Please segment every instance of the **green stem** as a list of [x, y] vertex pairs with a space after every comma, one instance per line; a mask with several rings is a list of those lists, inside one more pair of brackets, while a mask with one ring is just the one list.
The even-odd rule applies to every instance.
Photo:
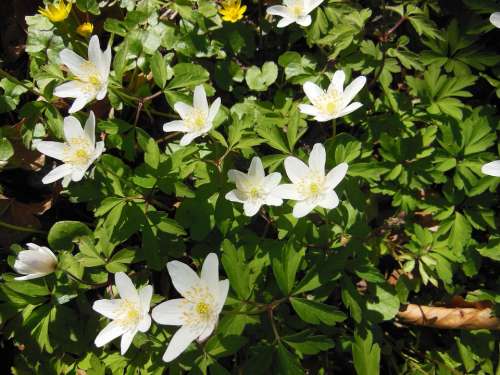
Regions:
[[42, 94], [32, 87], [29, 86], [23, 82], [19, 80], [13, 76], [11, 74], [0, 68], [0, 76], [2, 76], [19, 85], [23, 87], [34, 94], [38, 96], [42, 96]]
[[90, 282], [85, 281], [76, 276], [72, 273], [69, 271], [65, 269], [59, 269], [62, 271], [66, 273], [69, 277], [78, 282], [83, 284], [95, 287], [102, 287], [108, 285], [108, 283], [107, 282], [103, 283], [98, 283], [98, 284]]
[[40, 230], [39, 230], [32, 228], [19, 226], [12, 224], [10, 224], [0, 220], [0, 227], [5, 227], [5, 228], [14, 230], [22, 232], [33, 233], [42, 234], [46, 235], [48, 233], [47, 232]]
[[332, 122], [332, 141], [334, 140], [337, 134], [337, 119], [333, 119]]

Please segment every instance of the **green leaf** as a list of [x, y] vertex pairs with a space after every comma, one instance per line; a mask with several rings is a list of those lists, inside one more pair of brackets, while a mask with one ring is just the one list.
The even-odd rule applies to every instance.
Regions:
[[205, 82], [209, 79], [209, 72], [199, 65], [195, 64], [187, 63], [179, 63], [173, 67], [173, 78], [166, 87], [167, 89], [171, 90], [179, 88], [195, 86]]
[[1, 138], [0, 139], [0, 161], [6, 161], [14, 155], [14, 150], [10, 142], [7, 138], [3, 137]]
[[308, 323], [315, 324], [335, 325], [336, 323], [344, 321], [347, 317], [344, 313], [331, 306], [318, 302], [301, 298], [293, 297], [290, 301], [294, 309], [302, 320]]
[[153, 76], [155, 82], [161, 89], [165, 88], [166, 83], [169, 78], [168, 75], [167, 68], [168, 64], [165, 58], [161, 55], [159, 51], [156, 51], [152, 56], [150, 61], [150, 65]]
[[363, 335], [358, 331], [356, 329], [354, 336], [354, 341], [352, 344], [352, 351], [354, 366], [358, 375], [378, 375], [380, 372], [380, 347], [378, 343], [374, 343], [371, 331], [365, 330]]
[[273, 62], [270, 61], [263, 64], [262, 68], [255, 66], [250, 67], [247, 71], [245, 76], [245, 80], [248, 86], [252, 90], [259, 91], [263, 91], [267, 90], [269, 86], [273, 84], [276, 80], [278, 75], [278, 69], [277, 65]]
[[76, 221], [61, 221], [54, 224], [51, 228], [48, 234], [47, 239], [49, 245], [52, 250], [72, 250], [73, 244], [79, 237], [91, 235], [92, 232], [90, 230], [86, 225], [80, 222]]
[[230, 281], [230, 286], [237, 294], [239, 298], [246, 300], [250, 295], [250, 287], [249, 268], [244, 259], [244, 253], [237, 250], [229, 240], [225, 239], [222, 244], [223, 255], [221, 260], [225, 271]]
[[300, 362], [296, 356], [289, 352], [281, 342], [278, 342], [277, 347], [277, 352], [278, 366], [280, 370], [279, 374], [296, 375], [301, 375], [305, 374], [300, 364]]
[[280, 289], [285, 296], [288, 296], [292, 291], [295, 281], [296, 273], [303, 255], [303, 250], [296, 250], [291, 240], [284, 247], [279, 247], [271, 253], [271, 260], [273, 272], [277, 283]]
[[281, 339], [294, 349], [304, 355], [316, 355], [322, 351], [326, 351], [332, 349], [335, 345], [333, 340], [324, 335], [316, 335], [310, 330], [307, 330], [283, 337]]

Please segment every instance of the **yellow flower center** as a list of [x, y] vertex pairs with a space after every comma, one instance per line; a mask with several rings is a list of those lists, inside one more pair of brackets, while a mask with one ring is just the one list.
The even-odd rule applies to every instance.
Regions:
[[201, 111], [194, 109], [191, 115], [187, 120], [186, 118], [186, 122], [189, 128], [196, 131], [197, 130], [201, 130], [205, 127], [206, 123], [206, 114]]
[[337, 113], [341, 108], [340, 101], [341, 103], [341, 95], [335, 89], [331, 89], [324, 94], [315, 99], [312, 103], [317, 108], [323, 113], [329, 115], [333, 115]]
[[100, 77], [97, 74], [93, 74], [89, 76], [89, 81], [92, 85], [97, 86], [99, 86], [101, 83]]
[[309, 188], [311, 193], [311, 194], [315, 195], [319, 192], [319, 188], [318, 184], [314, 183], [311, 183]]
[[249, 191], [249, 195], [252, 199], [256, 199], [260, 198], [261, 194], [260, 189], [259, 189], [255, 187]]
[[123, 305], [123, 312], [119, 319], [120, 323], [126, 326], [135, 325], [139, 323], [140, 318], [141, 314], [140, 313], [139, 306], [136, 306], [138, 305], [127, 300], [122, 300]]
[[298, 189], [300, 193], [304, 196], [308, 198], [312, 198], [316, 197], [322, 193], [325, 180], [325, 177], [321, 173], [317, 172], [312, 172], [309, 176], [303, 179], [298, 185]]
[[206, 315], [210, 312], [210, 308], [209, 305], [203, 302], [199, 302], [196, 306], [196, 310], [198, 314], [202, 315]]
[[304, 9], [304, 8], [301, 4], [297, 3], [292, 6], [291, 7], [291, 12], [295, 17], [299, 17], [303, 15]]
[[65, 153], [64, 161], [65, 163], [79, 166], [83, 166], [87, 165], [91, 157], [91, 154], [93, 150], [93, 145], [85, 138], [82, 137], [78, 138], [70, 138], [65, 146], [64, 154]]

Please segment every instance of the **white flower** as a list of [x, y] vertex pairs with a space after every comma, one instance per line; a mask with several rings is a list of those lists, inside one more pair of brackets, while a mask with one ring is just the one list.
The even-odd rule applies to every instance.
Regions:
[[13, 267], [15, 271], [26, 276], [15, 277], [15, 280], [28, 280], [45, 276], [55, 271], [58, 263], [57, 258], [53, 252], [49, 248], [37, 245], [33, 243], [27, 243], [28, 250], [24, 250], [19, 253]]
[[500, 12], [496, 12], [491, 14], [489, 19], [492, 25], [493, 24], [496, 28], [500, 28]]
[[166, 132], [174, 132], [178, 131], [186, 134], [181, 138], [180, 145], [184, 146], [189, 144], [195, 138], [205, 134], [210, 131], [213, 125], [212, 123], [219, 110], [221, 102], [220, 98], [216, 99], [209, 108], [205, 91], [203, 85], [199, 85], [195, 87], [193, 101], [193, 107], [181, 102], [175, 103], [174, 107], [175, 111], [179, 114], [182, 120], [176, 120], [164, 124], [163, 129]]
[[311, 18], [310, 13], [324, 1], [322, 0], [284, 0], [283, 5], [275, 5], [267, 8], [266, 12], [271, 15], [276, 15], [283, 18], [278, 22], [277, 27], [282, 28], [294, 23], [298, 24], [305, 27], [309, 26], [311, 23]]
[[229, 180], [235, 183], [237, 188], [227, 193], [225, 197], [229, 200], [235, 202], [243, 203], [245, 215], [250, 216], [255, 215], [263, 204], [276, 206], [280, 206], [283, 202], [281, 198], [273, 193], [280, 182], [281, 178], [281, 174], [276, 172], [266, 176], [260, 157], [253, 157], [251, 164], [247, 174], [233, 169], [229, 170], [228, 175]]
[[74, 76], [74, 79], [55, 88], [53, 95], [64, 98], [76, 98], [69, 110], [69, 114], [79, 111], [87, 104], [95, 99], [101, 100], [106, 96], [111, 62], [111, 49], [110, 45], [105, 51], [101, 51], [98, 37], [94, 35], [89, 42], [88, 51], [88, 60], [84, 59], [71, 50], [67, 49], [62, 50], [59, 55], [63, 64], [66, 65]]
[[366, 77], [362, 76], [358, 77], [344, 89], [345, 73], [339, 69], [334, 74], [331, 82], [326, 92], [317, 85], [311, 82], [305, 82], [303, 88], [312, 105], [304, 104], [300, 104], [299, 108], [302, 113], [314, 116], [316, 121], [323, 122], [344, 116], [360, 108], [362, 104], [358, 102], [350, 103], [366, 83]]
[[194, 340], [201, 342], [207, 339], [213, 331], [218, 321], [218, 317], [224, 305], [228, 293], [229, 283], [228, 279], [219, 281], [218, 268], [218, 259], [216, 254], [210, 253], [205, 260], [202, 267], [201, 278], [188, 266], [178, 261], [172, 261], [166, 264], [175, 289], [185, 298], [172, 299], [158, 305], [152, 311], [153, 320], [159, 324], [181, 326], [173, 336], [163, 357], [164, 361], [169, 362], [178, 357], [189, 345]]
[[115, 283], [121, 299], [103, 299], [95, 301], [92, 307], [95, 311], [112, 320], [98, 335], [95, 340], [95, 346], [100, 347], [120, 336], [121, 336], [121, 354], [123, 355], [128, 349], [135, 335], [138, 331], [145, 332], [149, 330], [151, 323], [151, 318], [149, 314], [150, 304], [154, 288], [150, 285], [145, 286], [138, 290], [134, 286], [130, 278], [123, 272], [119, 272], [115, 274]]
[[496, 177], [500, 177], [500, 160], [496, 160], [483, 165], [481, 169], [482, 173], [492, 176]]
[[276, 194], [286, 199], [290, 199], [298, 201], [295, 205], [293, 211], [293, 215], [298, 218], [305, 216], [317, 206], [327, 209], [331, 209], [337, 207], [339, 203], [339, 199], [334, 189], [342, 180], [346, 174], [348, 167], [347, 163], [342, 163], [333, 168], [325, 177], [325, 168], [326, 154], [324, 146], [318, 143], [313, 146], [307, 165], [299, 159], [294, 157], [287, 157], [285, 160], [285, 170], [292, 184], [286, 184], [278, 186]]
[[36, 145], [37, 150], [46, 155], [64, 162], [65, 163], [55, 168], [42, 179], [43, 184], [47, 184], [63, 178], [67, 181], [80, 181], [91, 164], [101, 155], [104, 150], [104, 141], [95, 142], [95, 117], [93, 112], [91, 111], [83, 130], [80, 123], [75, 117], [71, 116], [64, 118], [64, 132], [65, 142], [39, 141]]

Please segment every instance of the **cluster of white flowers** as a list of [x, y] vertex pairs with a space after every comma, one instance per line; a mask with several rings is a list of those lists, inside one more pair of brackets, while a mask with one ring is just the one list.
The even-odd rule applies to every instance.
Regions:
[[266, 176], [260, 158], [254, 157], [247, 174], [231, 169], [228, 174], [230, 181], [234, 182], [237, 188], [231, 191], [226, 195], [226, 199], [236, 202], [243, 203], [245, 215], [250, 216], [255, 215], [263, 204], [278, 206], [282, 204], [284, 199], [289, 199], [297, 201], [293, 210], [293, 215], [298, 218], [305, 216], [317, 206], [329, 209], [337, 207], [339, 203], [339, 199], [334, 189], [346, 175], [348, 166], [345, 162], [338, 165], [325, 175], [326, 152], [323, 144], [317, 143], [313, 147], [309, 157], [308, 165], [296, 157], [286, 157], [285, 162], [285, 171], [292, 183], [279, 185], [281, 178], [281, 174], [276, 172]]
[[[164, 362], [170, 362], [184, 352], [193, 341], [203, 342], [212, 334], [218, 322], [219, 316], [225, 303], [229, 289], [229, 280], [219, 280], [219, 262], [216, 253], [209, 253], [203, 264], [200, 277], [187, 265], [178, 261], [167, 262], [167, 269], [170, 275], [173, 285], [182, 298], [168, 300], [157, 305], [152, 311], [152, 317], [155, 322], [162, 325], [182, 326], [172, 337], [163, 357]], [[100, 314], [112, 320], [95, 338], [95, 346], [100, 347], [121, 336], [120, 346], [122, 356], [128, 350], [137, 332], [147, 332], [151, 325], [150, 306], [154, 288], [149, 284], [137, 289], [128, 276], [122, 272], [117, 272], [115, 276], [115, 284], [120, 298], [110, 299], [101, 299], [94, 302], [93, 309]], [[15, 271], [25, 276], [15, 277], [16, 280], [29, 280], [45, 276], [52, 273], [57, 269], [58, 261], [54, 253], [48, 248], [29, 243], [26, 250], [20, 251], [14, 265]]]

